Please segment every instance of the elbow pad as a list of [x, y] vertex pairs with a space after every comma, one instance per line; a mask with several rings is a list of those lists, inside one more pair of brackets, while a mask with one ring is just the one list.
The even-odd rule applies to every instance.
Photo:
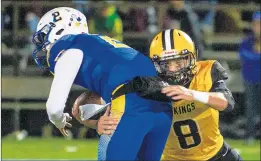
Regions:
[[223, 111], [232, 111], [233, 110], [235, 105], [235, 101], [233, 97], [231, 92], [229, 91], [225, 91], [221, 93], [225, 94], [224, 95], [228, 103], [227, 108]]

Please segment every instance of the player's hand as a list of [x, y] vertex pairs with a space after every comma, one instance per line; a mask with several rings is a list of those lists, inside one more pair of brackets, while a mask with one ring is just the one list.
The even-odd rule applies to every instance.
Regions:
[[81, 123], [83, 123], [80, 117], [79, 104], [78, 103], [74, 103], [72, 110], [72, 114], [76, 120], [80, 122]]
[[115, 131], [117, 126], [119, 122], [119, 120], [111, 116], [109, 116], [110, 111], [111, 107], [109, 106], [108, 106], [104, 115], [99, 118], [101, 119], [99, 119], [97, 124], [97, 128], [96, 130], [99, 135], [106, 134], [106, 135], [110, 135]]
[[182, 86], [176, 85], [173, 85], [163, 88], [161, 92], [172, 98], [174, 100], [185, 100], [190, 101], [194, 100], [192, 93], [192, 91], [191, 90], [186, 88]]
[[68, 133], [65, 129], [65, 127], [72, 128], [71, 127], [73, 126], [68, 122], [72, 120], [72, 118], [68, 113], [64, 113], [63, 116], [63, 121], [62, 121], [64, 125], [65, 123], [65, 126], [64, 128], [61, 128], [57, 127], [59, 130], [63, 135], [64, 136], [68, 136]]

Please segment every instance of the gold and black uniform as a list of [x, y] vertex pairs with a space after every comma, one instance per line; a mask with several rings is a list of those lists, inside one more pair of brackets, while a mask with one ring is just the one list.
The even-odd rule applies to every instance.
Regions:
[[[220, 133], [219, 128], [219, 112], [208, 105], [195, 101], [190, 101], [180, 100], [172, 103], [173, 109], [173, 120], [172, 129], [170, 132], [165, 148], [162, 158], [164, 160], [207, 160], [213, 157], [221, 148], [223, 144], [223, 137]], [[205, 92], [218, 91], [214, 89], [218, 89], [226, 95], [232, 99], [233, 99], [231, 94], [229, 90], [225, 87], [224, 83], [221, 87], [220, 85], [227, 77], [225, 70], [222, 67], [217, 61], [200, 61], [196, 63], [197, 69], [196, 74], [191, 81], [188, 88], [194, 90]]]

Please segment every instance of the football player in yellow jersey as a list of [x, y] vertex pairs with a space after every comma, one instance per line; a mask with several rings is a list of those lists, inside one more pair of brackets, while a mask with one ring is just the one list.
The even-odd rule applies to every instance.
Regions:
[[217, 161], [221, 160], [226, 161], [235, 161], [242, 160], [240, 156], [225, 142], [219, 130], [219, 111], [230, 110], [234, 108], [234, 100], [230, 91], [226, 86], [225, 81], [228, 77], [226, 72], [219, 62], [214, 60], [200, 61], [196, 62], [197, 53], [193, 42], [187, 34], [179, 30], [173, 29], [169, 29], [157, 34], [152, 41], [150, 47], [150, 57], [153, 61], [159, 75], [159, 77], [168, 82], [170, 86], [163, 88], [161, 92], [172, 98], [173, 114], [173, 118], [172, 127], [162, 156], [162, 160], [184, 160], [188, 161], [193, 160], [206, 160]]
[[[160, 78], [169, 83], [169, 86], [162, 89], [162, 93], [167, 97], [172, 98], [173, 114], [173, 118], [172, 127], [162, 156], [162, 160], [184, 160], [188, 161], [195, 160], [226, 161], [237, 161], [242, 160], [236, 151], [230, 148], [228, 144], [224, 140], [219, 130], [219, 111], [228, 111], [233, 109], [234, 105], [234, 100], [230, 91], [226, 86], [225, 81], [228, 77], [224, 68], [216, 60], [196, 61], [197, 53], [193, 42], [187, 34], [179, 30], [171, 29], [158, 33], [152, 41], [150, 47], [150, 57], [154, 63]], [[96, 125], [97, 131], [100, 135], [107, 132], [113, 132], [115, 128], [114, 118], [107, 116], [101, 116]], [[162, 96], [157, 97], [150, 97], [155, 100], [161, 101]], [[147, 95], [151, 95], [148, 91]]]

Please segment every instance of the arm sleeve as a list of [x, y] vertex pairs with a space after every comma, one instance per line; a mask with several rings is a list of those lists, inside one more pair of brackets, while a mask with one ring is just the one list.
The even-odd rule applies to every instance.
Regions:
[[48, 115], [51, 122], [55, 124], [58, 127], [61, 122], [62, 117], [64, 108], [72, 85], [80, 67], [83, 59], [83, 53], [81, 50], [77, 49], [70, 49], [66, 51], [65, 51], [61, 57], [59, 58], [54, 70], [55, 72], [54, 78], [51, 87], [49, 97], [46, 104], [47, 110]]
[[214, 64], [213, 64], [211, 73], [212, 77], [212, 87], [210, 91], [211, 92], [219, 92], [223, 93], [225, 97], [228, 102], [228, 105], [225, 111], [230, 111], [234, 108], [235, 102], [235, 101], [231, 92], [227, 87], [225, 82], [224, 80], [228, 79], [228, 75], [224, 68], [221, 65], [217, 60]]
[[227, 80], [228, 78], [228, 74], [222, 65], [217, 61], [215, 61], [212, 66], [211, 73], [212, 80], [213, 84], [218, 81], [221, 80]]
[[167, 82], [163, 81], [160, 77], [156, 76], [146, 76], [142, 77], [135, 77], [130, 83], [131, 88], [141, 97], [146, 98], [144, 99], [149, 99], [162, 102], [170, 102], [172, 101], [171, 98], [162, 93], [161, 94], [161, 89], [169, 85]]

